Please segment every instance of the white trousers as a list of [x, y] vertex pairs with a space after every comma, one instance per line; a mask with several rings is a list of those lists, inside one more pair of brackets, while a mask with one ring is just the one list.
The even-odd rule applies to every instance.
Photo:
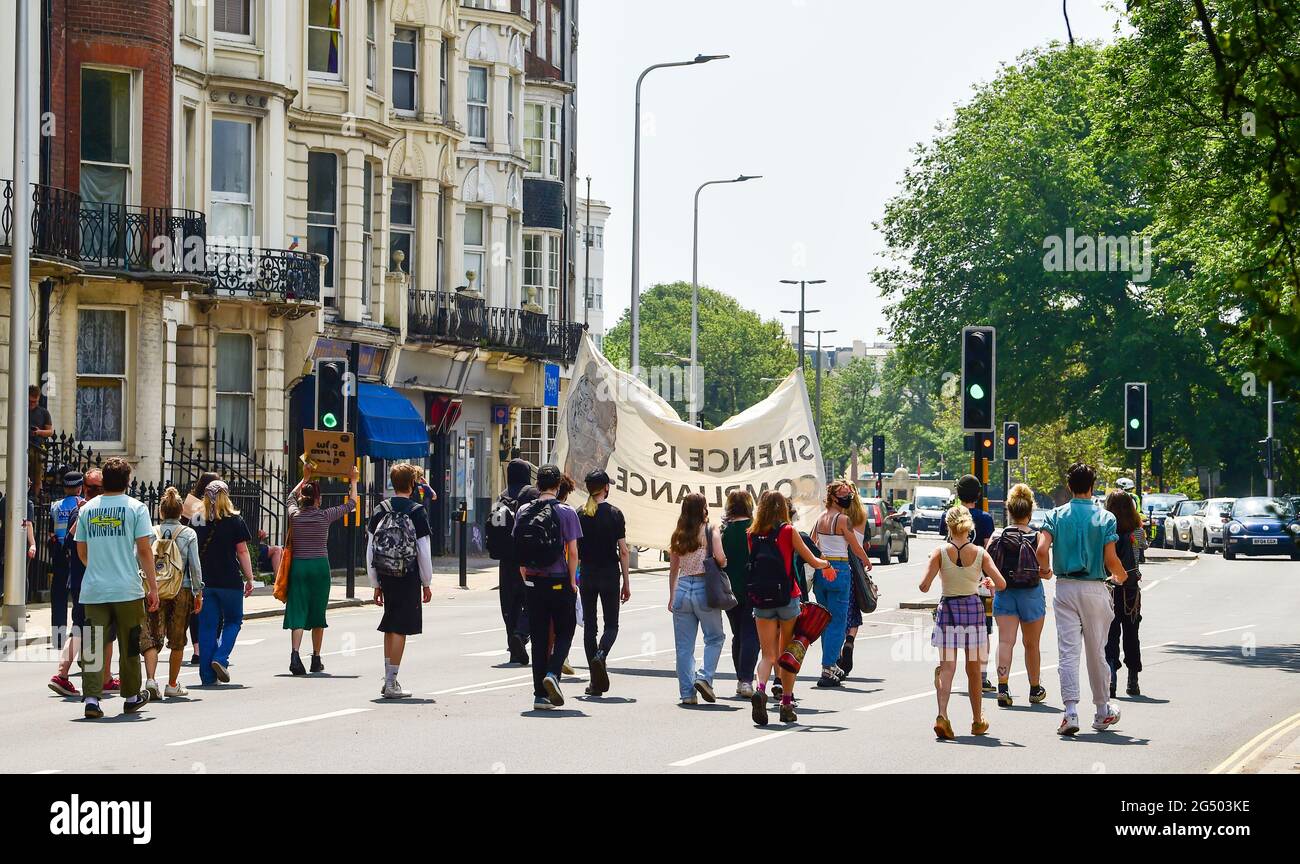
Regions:
[[1058, 667], [1062, 698], [1068, 709], [1080, 702], [1079, 664], [1081, 653], [1086, 666], [1094, 704], [1098, 714], [1103, 713], [1108, 703], [1110, 670], [1105, 658], [1105, 648], [1114, 614], [1112, 594], [1104, 582], [1093, 580], [1059, 579], [1056, 586], [1054, 606], [1058, 643]]

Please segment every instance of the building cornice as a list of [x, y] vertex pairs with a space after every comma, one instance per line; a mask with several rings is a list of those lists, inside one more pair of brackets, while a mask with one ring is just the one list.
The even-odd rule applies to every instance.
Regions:
[[277, 98], [290, 106], [300, 91], [278, 83], [243, 77], [205, 73], [183, 65], [174, 65], [175, 78], [209, 91], [219, 91], [223, 90], [241, 93], [252, 93]]
[[[386, 147], [406, 134], [405, 130], [375, 120], [347, 115], [308, 111], [300, 108], [290, 107], [287, 113], [289, 127], [292, 131], [344, 135], [367, 138]], [[344, 126], [348, 126], [349, 131], [345, 132]]]

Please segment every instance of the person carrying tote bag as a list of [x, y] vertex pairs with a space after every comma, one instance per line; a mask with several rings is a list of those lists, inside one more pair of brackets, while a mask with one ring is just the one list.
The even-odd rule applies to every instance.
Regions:
[[273, 592], [274, 598], [282, 603], [286, 603], [288, 598], [289, 582], [289, 577], [292, 564], [292, 521], [286, 529], [286, 538], [284, 546], [276, 565]]
[[729, 575], [718, 564], [712, 553], [713, 545], [712, 530], [711, 526], [706, 526], [706, 548], [711, 551], [703, 560], [707, 604], [711, 608], [724, 613], [735, 608], [739, 602], [733, 591]]
[[849, 564], [853, 577], [854, 598], [861, 614], [870, 614], [875, 612], [878, 607], [879, 589], [869, 575], [859, 559], [855, 556], [849, 556]]

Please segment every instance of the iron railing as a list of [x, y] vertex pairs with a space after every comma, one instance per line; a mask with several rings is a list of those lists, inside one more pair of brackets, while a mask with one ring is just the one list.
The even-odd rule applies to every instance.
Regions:
[[211, 280], [210, 295], [221, 297], [238, 297], [284, 303], [317, 303], [320, 299], [320, 261], [315, 255], [298, 251], [207, 246], [206, 274]]
[[204, 247], [206, 240], [206, 219], [203, 213], [190, 210], [96, 202], [82, 204], [79, 211], [79, 259], [90, 268], [137, 273], [163, 273], [203, 275], [206, 270]]
[[[80, 199], [76, 193], [56, 187], [32, 183], [31, 232], [31, 250], [38, 255], [76, 261], [79, 255], [78, 226]], [[12, 249], [14, 184], [10, 179], [0, 180], [3, 208], [0, 212], [0, 248]]]
[[485, 336], [486, 308], [484, 299], [445, 292], [413, 289], [408, 289], [408, 331], [413, 337], [470, 346], [481, 345]]

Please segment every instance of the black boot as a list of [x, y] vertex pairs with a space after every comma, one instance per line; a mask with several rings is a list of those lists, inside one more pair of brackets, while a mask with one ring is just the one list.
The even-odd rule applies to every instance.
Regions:
[[1132, 696], [1137, 696], [1141, 695], [1138, 679], [1138, 672], [1130, 669], [1128, 673], [1127, 695]]
[[292, 651], [289, 669], [290, 673], [295, 676], [308, 674], [307, 673], [298, 651]]
[[845, 679], [850, 674], [853, 667], [853, 660], [854, 636], [846, 636], [846, 640], [843, 647], [840, 657], [836, 664], [843, 673]]
[[311, 658], [310, 671], [312, 673], [318, 673], [323, 672], [325, 668], [318, 654], [313, 654]]

